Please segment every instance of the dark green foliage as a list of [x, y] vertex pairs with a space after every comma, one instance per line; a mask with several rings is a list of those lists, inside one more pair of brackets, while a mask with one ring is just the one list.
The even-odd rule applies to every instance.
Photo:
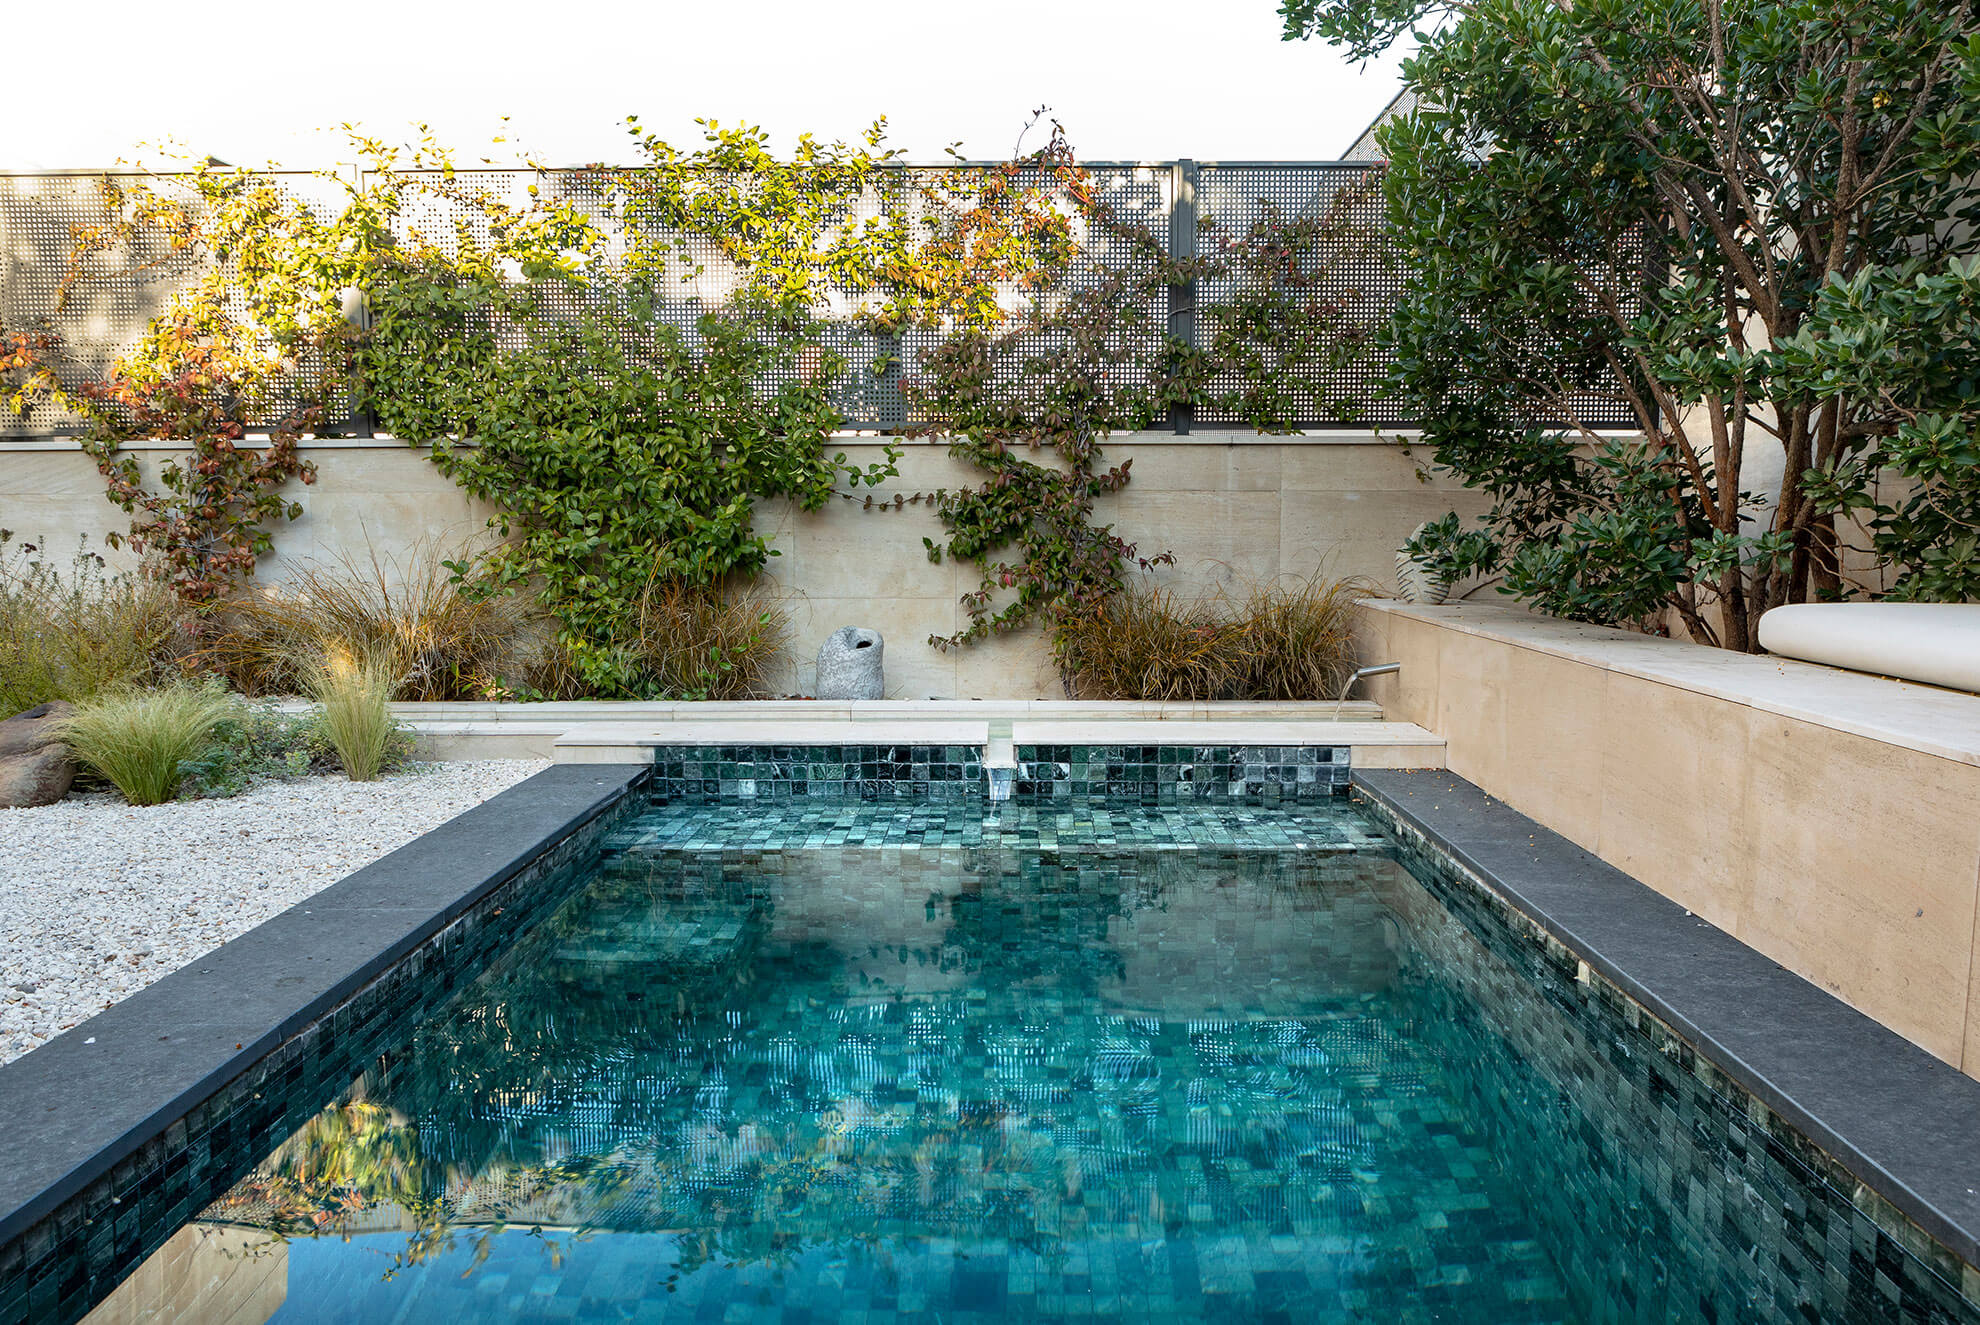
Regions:
[[259, 705], [237, 705], [212, 733], [211, 743], [200, 755], [180, 761], [180, 797], [205, 799], [235, 796], [264, 781], [300, 778], [314, 772], [328, 771], [334, 764], [334, 756], [317, 716], [309, 712], [286, 712]]
[[[1857, 401], [1863, 433], [1832, 472], [1810, 476], [1810, 496], [1824, 510], [1847, 513], [1867, 523], [1877, 559], [1900, 570], [1888, 596], [1907, 601], [1980, 601], [1980, 388], [1980, 260], [1968, 258], [1935, 272], [1916, 262], [1864, 272], [1824, 288], [1802, 333], [1782, 348], [1784, 372], [1816, 398]], [[1879, 473], [1879, 466], [1894, 472], [1895, 481]]]
[[[1390, 160], [1384, 189], [1409, 283], [1393, 328], [1394, 388], [1405, 412], [1421, 415], [1438, 462], [1494, 498], [1488, 525], [1510, 590], [1551, 611], [1597, 622], [1676, 616], [1696, 639], [1753, 649], [1755, 621], [1769, 606], [1847, 590], [1842, 511], [1869, 515], [1884, 562], [1930, 560], [1954, 526], [1865, 503], [1865, 476], [1880, 466], [1937, 463], [1897, 446], [1890, 401], [1868, 377], [1829, 374], [1812, 360], [1849, 351], [1852, 332], [1803, 336], [1832, 282], [1863, 282], [1862, 295], [1976, 251], [1971, 180], [1980, 166], [1980, 126], [1970, 109], [1980, 58], [1974, 5], [1905, 0], [1603, 0], [1566, 6], [1547, 0], [1288, 0], [1287, 36], [1322, 35], [1365, 57], [1420, 26], [1425, 35], [1405, 74], [1420, 104], [1377, 135]], [[1607, 438], [1582, 423], [1590, 403], [1633, 413], [1640, 438]], [[1920, 576], [1893, 565], [1908, 593], [1954, 593], [1959, 576]], [[1946, 409], [1915, 376], [1905, 407], [1923, 416]]]

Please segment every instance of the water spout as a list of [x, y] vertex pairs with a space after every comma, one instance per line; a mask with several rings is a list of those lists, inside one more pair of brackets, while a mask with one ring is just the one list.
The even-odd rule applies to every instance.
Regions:
[[1384, 663], [1361, 668], [1350, 675], [1340, 691], [1329, 720], [1338, 720], [1339, 711], [1356, 683], [1368, 677], [1399, 672], [1401, 663]]
[[1001, 722], [993, 725], [983, 752], [983, 767], [986, 780], [987, 799], [993, 804], [1007, 802], [1010, 798], [1017, 767], [1014, 748], [1008, 723]]

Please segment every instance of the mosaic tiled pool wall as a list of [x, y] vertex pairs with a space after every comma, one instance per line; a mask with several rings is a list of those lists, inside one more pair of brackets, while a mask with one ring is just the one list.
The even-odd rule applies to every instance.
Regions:
[[[1165, 746], [1019, 745], [1012, 793], [1014, 801], [1102, 799], [1153, 804], [1232, 799], [1263, 803], [1324, 799], [1345, 792], [1349, 775], [1350, 747], [1276, 746]], [[751, 746], [662, 746], [655, 749], [656, 779], [651, 790], [657, 799], [695, 803], [759, 801], [800, 797], [950, 801], [986, 798], [981, 748], [974, 746], [888, 745]]]
[[447, 1002], [500, 952], [562, 901], [592, 864], [602, 839], [630, 815], [646, 808], [645, 797], [633, 793], [596, 818], [482, 899], [476, 906], [349, 1001], [293, 1038], [16, 1241], [0, 1247], [0, 1325], [77, 1321], [188, 1219], [229, 1189], [287, 1135], [348, 1087], [361, 1070]]
[[1017, 768], [1013, 798], [1039, 800], [1099, 797], [1159, 802], [1240, 799], [1264, 803], [1325, 799], [1345, 790], [1349, 776], [1350, 747], [1278, 746], [1053, 746], [1023, 745], [1016, 748]]
[[657, 746], [654, 754], [656, 777], [649, 786], [654, 798], [691, 804], [783, 800], [795, 797], [958, 801], [985, 796], [981, 748], [977, 746], [904, 745], [744, 746]]
[[[1980, 1322], [1980, 1271], [1966, 1265], [1694, 1050], [1675, 1032], [1381, 806], [1369, 808], [1400, 843], [1398, 855], [1438, 905], [1469, 932], [1460, 939], [1451, 925], [1424, 924], [1418, 944], [1455, 978], [1420, 983], [1422, 1034], [1453, 1046], [1444, 1058], [1450, 1083], [1475, 1115], [1518, 1143], [1543, 1195], [1535, 1211], [1556, 1248], [1572, 1249], [1560, 1269], [1590, 1322], [1722, 1319], [1727, 1303], [1740, 1303], [1741, 1318], [1795, 1325], [1829, 1321]], [[1486, 1022], [1512, 1031], [1485, 1035]]]

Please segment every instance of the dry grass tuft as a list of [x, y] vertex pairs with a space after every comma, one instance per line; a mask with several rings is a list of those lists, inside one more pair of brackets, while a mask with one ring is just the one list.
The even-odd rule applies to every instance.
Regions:
[[40, 550], [29, 544], [15, 544], [0, 530], [0, 719], [57, 698], [77, 703], [106, 692], [165, 679], [175, 672], [174, 657], [187, 640], [188, 611], [169, 587], [145, 575], [108, 573], [102, 558], [80, 546], [67, 574], [36, 557]]
[[1353, 641], [1354, 601], [1370, 594], [1373, 586], [1359, 579], [1331, 580], [1315, 575], [1304, 579], [1251, 587], [1241, 608], [1238, 621], [1245, 636], [1244, 663], [1236, 684], [1236, 698], [1251, 700], [1334, 700], [1356, 666]]
[[218, 607], [212, 637], [196, 658], [250, 696], [307, 691], [310, 669], [334, 648], [378, 661], [396, 674], [393, 698], [408, 700], [482, 699], [497, 694], [532, 667], [547, 645], [548, 627], [529, 593], [476, 594], [452, 584], [452, 573], [432, 547], [416, 548], [404, 570], [373, 556], [368, 569], [346, 561], [333, 568], [308, 567], [280, 588], [258, 588], [231, 598]]
[[1125, 589], [1094, 613], [1069, 625], [1060, 638], [1060, 663], [1072, 679], [1073, 692], [1080, 698], [1170, 700], [1230, 698], [1244, 662], [1244, 642], [1236, 625], [1216, 614], [1217, 600], [1189, 601], [1159, 587], [1136, 585]]
[[656, 696], [690, 700], [731, 700], [763, 696], [790, 637], [789, 613], [760, 587], [693, 587], [670, 580], [653, 583], [643, 592], [633, 616], [634, 637], [629, 643]]
[[1370, 590], [1359, 580], [1329, 580], [1316, 575], [1305, 579], [1251, 586], [1240, 599], [1224, 592], [1187, 600], [1168, 590], [1144, 584], [1130, 586], [1097, 612], [1068, 626], [1060, 638], [1060, 659], [1078, 698], [1179, 701], [1332, 699], [1353, 669], [1352, 603]]
[[397, 676], [395, 661], [387, 654], [366, 652], [333, 645], [322, 658], [308, 665], [303, 674], [310, 695], [320, 704], [322, 730], [352, 781], [374, 781], [391, 758], [398, 729], [389, 709]]

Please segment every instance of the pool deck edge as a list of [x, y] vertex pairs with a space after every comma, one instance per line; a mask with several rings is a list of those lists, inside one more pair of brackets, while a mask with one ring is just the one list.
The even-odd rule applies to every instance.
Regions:
[[1355, 769], [1353, 790], [1413, 830], [1509, 902], [1690, 1043], [1731, 1078], [1969, 1266], [1980, 1265], [1980, 1156], [1970, 1144], [1980, 1130], [1980, 1083], [1630, 876], [1449, 772]]
[[9, 1120], [8, 1137], [0, 1145], [0, 1249], [21, 1238], [302, 1030], [336, 1010], [539, 858], [586, 827], [652, 775], [650, 765], [559, 765], [538, 773], [351, 874], [0, 1069], [0, 1117]]

